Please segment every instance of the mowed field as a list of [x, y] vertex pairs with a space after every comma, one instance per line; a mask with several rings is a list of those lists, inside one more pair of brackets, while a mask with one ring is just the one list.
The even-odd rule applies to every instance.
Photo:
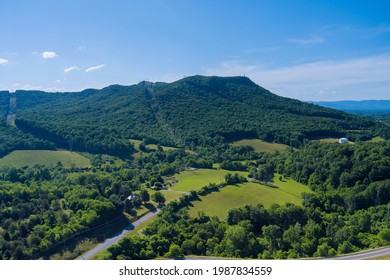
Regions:
[[219, 169], [197, 169], [195, 170], [187, 170], [175, 175], [172, 179], [179, 181], [170, 188], [174, 191], [188, 192], [192, 190], [198, 190], [210, 183], [214, 183], [218, 184], [224, 182], [226, 174], [230, 173], [233, 174], [237, 173], [242, 176], [247, 177], [249, 172], [231, 171]]
[[[143, 141], [132, 139], [128, 140], [133, 144], [135, 149], [138, 151], [140, 151], [140, 145], [142, 142]], [[161, 146], [164, 152], [165, 151], [177, 150], [179, 148], [166, 146]], [[157, 150], [158, 146], [159, 145], [153, 144], [150, 144], [146, 145], [146, 148], [150, 149]]]
[[275, 203], [281, 205], [282, 205], [288, 202], [301, 205], [302, 201], [301, 194], [304, 192], [312, 192], [308, 187], [293, 180], [289, 179], [279, 180], [279, 176], [277, 173], [274, 178], [274, 184], [279, 188], [274, 188], [251, 182], [244, 183], [234, 186], [227, 186], [223, 188], [218, 192], [214, 192], [206, 196], [200, 196], [201, 201], [196, 201], [192, 202], [193, 206], [189, 210], [191, 216], [196, 217], [199, 212], [205, 212], [206, 215], [213, 216], [217, 216], [221, 219], [224, 219], [230, 209], [240, 207], [246, 204], [254, 205], [261, 204], [268, 207]]
[[266, 152], [273, 153], [273, 152], [285, 150], [288, 146], [283, 144], [273, 143], [266, 142], [259, 139], [245, 139], [243, 140], [237, 141], [232, 143], [233, 146], [246, 146], [248, 145], [253, 147], [256, 152]]
[[[320, 142], [323, 143], [339, 143], [339, 138], [322, 138], [320, 139], [316, 140]], [[354, 144], [354, 142], [352, 141], [348, 141], [348, 144]]]
[[49, 166], [54, 166], [60, 161], [64, 167], [68, 168], [73, 166], [82, 168], [87, 167], [91, 167], [89, 159], [85, 157], [80, 154], [74, 152], [64, 151], [38, 150], [18, 150], [12, 152], [6, 156], [0, 159], [0, 166], [11, 165], [17, 167], [30, 166], [34, 166], [35, 164]]

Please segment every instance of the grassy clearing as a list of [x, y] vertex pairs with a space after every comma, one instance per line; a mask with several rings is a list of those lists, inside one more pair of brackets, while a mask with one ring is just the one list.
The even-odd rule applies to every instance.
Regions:
[[[141, 145], [143, 141], [139, 140], [131, 139], [129, 141], [133, 144], [135, 149], [138, 151], [140, 151], [140, 145]], [[164, 150], [162, 151], [169, 151], [176, 150], [179, 148], [166, 146], [162, 146], [160, 147]], [[153, 144], [150, 144], [146, 145], [146, 148], [154, 150], [157, 150], [158, 146], [159, 145]]]
[[249, 204], [253, 205], [262, 204], [267, 207], [275, 203], [281, 205], [287, 202], [293, 203], [299, 205], [302, 203], [301, 192], [311, 192], [309, 188], [306, 186], [290, 179], [279, 180], [279, 175], [275, 174], [274, 183], [279, 188], [274, 188], [251, 182], [244, 183], [236, 186], [227, 186], [223, 188], [218, 192], [212, 193], [204, 197], [200, 197], [202, 201], [194, 201], [193, 204], [189, 211], [191, 216], [196, 217], [198, 212], [203, 211], [208, 215], [213, 216], [217, 216], [221, 219], [225, 218], [227, 213], [230, 209]]
[[[133, 144], [136, 151], [133, 155], [134, 158], [137, 159], [146, 153], [141, 151], [140, 150], [140, 145], [142, 142], [143, 141], [132, 139], [128, 140]], [[161, 145], [162, 150], [165, 152], [174, 151], [180, 149], [176, 147], [165, 146]], [[153, 144], [149, 144], [145, 146], [147, 147], [145, 148], [152, 150], [157, 150], [158, 146], [159, 145]], [[185, 150], [188, 153], [193, 154], [196, 153], [190, 150]]]
[[369, 142], [375, 142], [373, 143], [385, 141], [385, 139], [381, 137], [377, 136], [379, 137], [375, 137], [368, 141]]
[[[174, 200], [175, 200], [183, 195], [183, 192], [176, 191], [170, 190], [161, 190], [158, 192], [161, 192], [164, 196], [166, 200], [166, 204]], [[150, 195], [151, 196], [158, 191], [148, 189], [148, 191]]]
[[337, 143], [339, 142], [339, 138], [323, 138], [318, 140], [321, 142], [324, 143]]
[[12, 165], [16, 167], [30, 166], [34, 166], [36, 164], [48, 166], [55, 166], [58, 162], [62, 163], [64, 167], [68, 168], [73, 166], [82, 168], [87, 167], [91, 167], [90, 161], [85, 157], [75, 152], [63, 151], [39, 150], [18, 150], [12, 152], [6, 156], [0, 159], [0, 166], [5, 165]]
[[[317, 140], [320, 142], [323, 143], [339, 143], [339, 138], [322, 138]], [[348, 141], [348, 144], [354, 144], [354, 142], [352, 141]]]
[[133, 147], [138, 151], [139, 151], [139, 147], [142, 142], [143, 141], [133, 139], [129, 139], [130, 143], [131, 143], [135, 146]]
[[273, 153], [277, 151], [281, 151], [286, 149], [288, 146], [283, 144], [273, 143], [266, 142], [259, 139], [242, 139], [244, 140], [237, 141], [232, 143], [233, 146], [246, 146], [248, 145], [253, 147], [256, 152], [266, 152]]
[[248, 172], [233, 171], [224, 170], [208, 169], [199, 169], [195, 170], [187, 170], [175, 175], [173, 179], [179, 181], [170, 188], [174, 191], [188, 192], [192, 190], [198, 190], [210, 183], [217, 183], [215, 184], [221, 183], [225, 180], [224, 178], [226, 174], [231, 173], [231, 174], [238, 173], [239, 175], [247, 177]]

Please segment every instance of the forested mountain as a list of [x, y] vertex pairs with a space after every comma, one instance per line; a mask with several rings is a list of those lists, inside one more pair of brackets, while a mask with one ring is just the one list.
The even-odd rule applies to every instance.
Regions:
[[320, 137], [340, 137], [346, 135], [354, 140], [365, 139], [375, 135], [380, 135], [385, 138], [390, 138], [389, 128], [369, 119], [350, 115], [346, 113], [278, 96], [259, 86], [246, 77], [215, 77], [191, 76], [172, 83], [159, 83], [143, 82], [130, 86], [113, 85], [99, 90], [88, 89], [81, 92], [63, 93], [50, 93], [39, 91], [16, 91], [16, 124], [18, 128], [39, 138], [51, 141], [58, 147], [69, 147], [69, 142], [77, 150], [126, 156], [131, 154], [134, 149], [127, 139], [145, 139], [152, 142], [183, 147], [193, 147], [205, 142], [208, 138], [218, 137], [225, 141], [253, 137], [300, 147], [305, 139]]
[[369, 119], [361, 118], [337, 111], [278, 96], [257, 85], [245, 77], [233, 77], [227, 78], [215, 77], [193, 76], [171, 83], [158, 83], [142, 82], [136, 85], [128, 86], [113, 85], [99, 90], [88, 90], [70, 93], [49, 93], [37, 91], [16, 91], [17, 107], [16, 125], [24, 131], [29, 132], [40, 138], [45, 138], [61, 146], [67, 146], [69, 141], [73, 142], [75, 149], [124, 155], [131, 154], [133, 149], [127, 138], [144, 139], [169, 145], [184, 146], [196, 145], [208, 137], [222, 136], [227, 140], [248, 137], [256, 137], [299, 147], [305, 138], [328, 136], [337, 137], [355, 133], [349, 137], [368, 137], [380, 133], [386, 138], [390, 135], [387, 130]]

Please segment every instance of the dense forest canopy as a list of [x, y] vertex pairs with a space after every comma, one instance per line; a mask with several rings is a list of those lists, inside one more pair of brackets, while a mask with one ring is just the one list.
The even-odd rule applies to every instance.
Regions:
[[259, 138], [267, 141], [283, 143], [299, 148], [306, 139], [312, 139], [318, 137], [337, 137], [346, 136], [353, 140], [366, 139], [379, 135], [385, 138], [389, 137], [389, 128], [380, 123], [367, 118], [355, 116], [342, 112], [278, 96], [259, 86], [246, 77], [215, 77], [193, 76], [171, 83], [159, 83], [143, 82], [130, 86], [113, 85], [99, 90], [90, 89], [81, 92], [61, 93], [50, 93], [39, 91], [16, 91], [17, 106], [16, 111], [16, 126], [24, 132], [33, 134], [37, 138], [48, 140], [60, 147], [68, 147], [70, 140], [76, 150], [129, 156], [135, 151], [128, 139], [147, 139], [151, 142], [181, 147], [194, 147], [205, 141], [206, 138], [221, 137], [226, 141], [245, 138]]

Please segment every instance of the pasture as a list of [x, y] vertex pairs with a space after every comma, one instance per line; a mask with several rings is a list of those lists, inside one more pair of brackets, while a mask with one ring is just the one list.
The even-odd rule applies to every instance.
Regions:
[[232, 143], [233, 146], [238, 146], [236, 147], [245, 146], [252, 146], [256, 152], [266, 152], [273, 153], [277, 151], [281, 151], [286, 149], [289, 146], [282, 144], [265, 142], [265, 141], [258, 139], [242, 139], [244, 140], [237, 141]]
[[198, 190], [210, 183], [214, 183], [218, 184], [225, 181], [225, 175], [229, 173], [233, 174], [237, 173], [242, 176], [247, 177], [248, 173], [249, 172], [231, 171], [219, 169], [198, 169], [194, 170], [188, 170], [181, 172], [173, 177], [169, 179], [178, 181], [172, 185], [171, 188], [174, 191], [188, 192], [192, 190]]
[[57, 165], [60, 161], [65, 168], [76, 167], [82, 168], [87, 167], [91, 167], [90, 161], [85, 157], [75, 152], [63, 151], [41, 150], [17, 150], [12, 152], [4, 157], [0, 159], [0, 166], [11, 165], [17, 167], [40, 165], [44, 165], [49, 167]]
[[279, 180], [279, 175], [275, 173], [274, 184], [278, 187], [275, 188], [252, 182], [248, 182], [233, 186], [227, 186], [221, 189], [217, 192], [212, 193], [206, 196], [200, 196], [201, 200], [192, 202], [193, 206], [189, 208], [189, 212], [192, 217], [196, 217], [199, 212], [205, 212], [206, 215], [219, 217], [220, 219], [224, 219], [230, 209], [240, 207], [246, 204], [256, 205], [261, 204], [268, 207], [275, 203], [281, 205], [287, 202], [301, 205], [302, 201], [301, 194], [304, 192], [311, 192], [311, 190], [306, 186], [290, 179]]

